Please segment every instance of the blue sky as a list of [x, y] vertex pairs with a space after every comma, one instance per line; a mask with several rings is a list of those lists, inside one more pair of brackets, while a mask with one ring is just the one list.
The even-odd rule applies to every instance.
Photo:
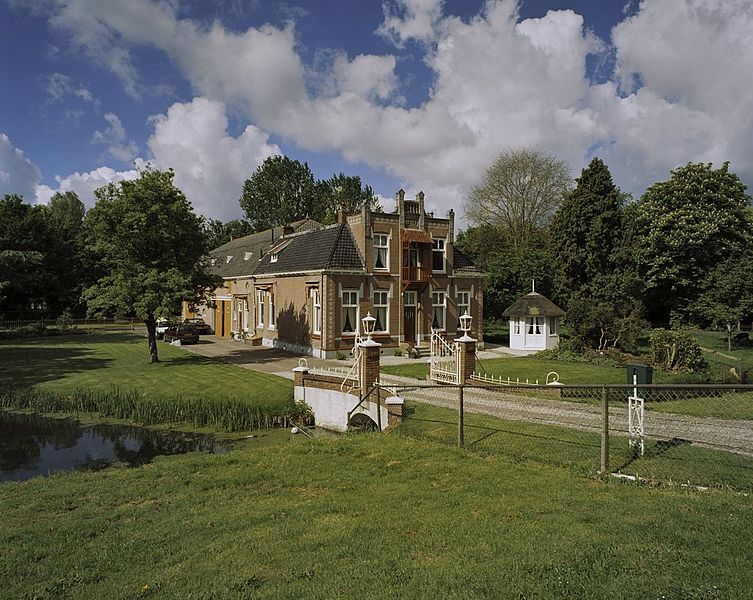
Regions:
[[606, 160], [619, 186], [637, 196], [654, 181], [665, 179], [672, 168], [693, 161], [720, 163], [726, 159], [747, 184], [753, 183], [753, 94], [748, 83], [753, 69], [753, 0], [660, 0], [454, 1], [426, 0], [269, 2], [261, 0], [182, 1], [0, 0], [0, 194], [20, 193], [30, 202], [45, 202], [57, 190], [74, 190], [91, 206], [95, 187], [137, 174], [136, 167], [146, 162], [176, 171], [176, 181], [202, 215], [225, 220], [241, 216], [238, 201], [242, 183], [265, 158], [278, 152], [309, 163], [318, 178], [341, 172], [358, 174], [391, 204], [395, 191], [402, 186], [411, 194], [424, 189], [431, 210], [457, 209], [495, 155], [512, 147], [535, 145], [569, 163], [575, 176], [595, 154]]

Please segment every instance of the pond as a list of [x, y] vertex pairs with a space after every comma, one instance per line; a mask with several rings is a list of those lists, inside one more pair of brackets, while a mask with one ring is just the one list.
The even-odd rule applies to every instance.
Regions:
[[33, 414], [19, 414], [0, 411], [0, 481], [23, 480], [38, 476], [46, 476], [55, 472], [81, 470], [99, 470], [115, 464], [137, 466], [150, 462], [155, 456], [178, 454], [196, 451], [205, 451], [213, 453], [224, 453], [230, 451], [231, 441], [216, 440], [211, 435], [164, 430], [155, 430], [129, 425], [83, 425], [73, 418], [60, 419], [48, 418]]

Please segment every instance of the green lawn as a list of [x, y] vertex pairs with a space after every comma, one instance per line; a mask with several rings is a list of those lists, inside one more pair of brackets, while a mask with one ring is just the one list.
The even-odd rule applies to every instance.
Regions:
[[[490, 454], [517, 463], [537, 463], [562, 467], [580, 476], [593, 476], [600, 469], [601, 434], [560, 427], [500, 419], [480, 414], [465, 413], [465, 444], [467, 449], [486, 455]], [[726, 486], [744, 492], [753, 491], [753, 458], [731, 453], [711, 450], [684, 443], [671, 444], [664, 440], [647, 440], [644, 457], [637, 457], [629, 446], [627, 437], [612, 435], [610, 439], [610, 470], [662, 482], [681, 482], [701, 486]], [[410, 404], [407, 418], [399, 430], [401, 434], [447, 445], [457, 445], [457, 411], [415, 402]]]
[[292, 390], [292, 382], [276, 376], [257, 372], [202, 357], [168, 344], [158, 343], [160, 363], [149, 364], [147, 343], [144, 337], [126, 333], [109, 333], [0, 341], [0, 380], [9, 379], [17, 386], [35, 385], [44, 389], [70, 391], [79, 388], [106, 390], [114, 388], [136, 389], [147, 395], [215, 396], [232, 397], [243, 396], [249, 393], [277, 395], [281, 390]]
[[[145, 337], [124, 333], [110, 333], [4, 341], [0, 343], [0, 381], [13, 387], [7, 394], [0, 387], [0, 406], [44, 412], [95, 412], [104, 416], [127, 419], [146, 424], [185, 423], [234, 431], [271, 425], [277, 418], [297, 413], [293, 401], [293, 383], [282, 378], [249, 370], [196, 355], [168, 344], [159, 344], [161, 363], [149, 364]], [[18, 392], [32, 386], [34, 393]]]
[[280, 446], [264, 448], [245, 442], [228, 455], [197, 454], [166, 458], [140, 468], [73, 474], [0, 485], [0, 575], [3, 597], [54, 598], [651, 598], [748, 598], [753, 584], [753, 498], [722, 490], [704, 492], [575, 477], [568, 471], [534, 463], [516, 464], [499, 455], [471, 453], [397, 435], [362, 435], [315, 441], [290, 437]]

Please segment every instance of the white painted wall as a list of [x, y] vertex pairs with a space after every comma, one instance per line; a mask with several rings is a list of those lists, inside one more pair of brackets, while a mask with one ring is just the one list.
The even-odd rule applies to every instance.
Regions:
[[[559, 342], [559, 334], [550, 335], [549, 318], [544, 318], [541, 335], [528, 335], [526, 321], [525, 317], [511, 317], [509, 321], [510, 338], [510, 348], [521, 350], [541, 350], [555, 348]], [[514, 334], [516, 321], [519, 325], [519, 334]]]
[[[348, 430], [348, 413], [359, 403], [359, 397], [353, 394], [339, 391], [326, 390], [310, 387], [302, 387], [296, 386], [294, 392], [294, 400], [304, 402], [313, 410], [316, 425], [329, 430], [344, 432]], [[363, 413], [368, 415], [374, 422], [378, 423], [377, 413], [378, 409], [376, 402], [366, 401], [358, 408], [354, 414]], [[382, 429], [386, 429], [388, 422], [388, 408], [382, 403], [381, 410], [381, 421]]]

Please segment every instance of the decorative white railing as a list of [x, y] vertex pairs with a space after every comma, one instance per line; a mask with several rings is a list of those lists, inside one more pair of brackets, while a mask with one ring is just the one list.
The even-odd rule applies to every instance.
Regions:
[[[360, 363], [362, 359], [362, 354], [360, 344], [364, 341], [357, 332], [352, 352], [354, 359], [353, 364], [345, 376], [341, 385], [341, 392], [350, 393], [354, 388], [359, 386], [360, 368]], [[347, 390], [345, 389], [349, 380], [353, 382], [348, 388]]]
[[472, 381], [477, 381], [483, 383], [508, 386], [523, 386], [527, 385], [531, 386], [546, 385], [550, 385], [559, 383], [559, 374], [553, 371], [547, 374], [543, 385], [539, 379], [531, 380], [528, 378], [521, 380], [518, 376], [514, 379], [510, 377], [504, 378], [501, 375], [496, 377], [492, 375], [483, 374], [474, 372], [471, 377]]
[[430, 379], [437, 382], [455, 384], [459, 383], [459, 355], [457, 342], [451, 345], [446, 342], [438, 332], [432, 330], [430, 346]]

